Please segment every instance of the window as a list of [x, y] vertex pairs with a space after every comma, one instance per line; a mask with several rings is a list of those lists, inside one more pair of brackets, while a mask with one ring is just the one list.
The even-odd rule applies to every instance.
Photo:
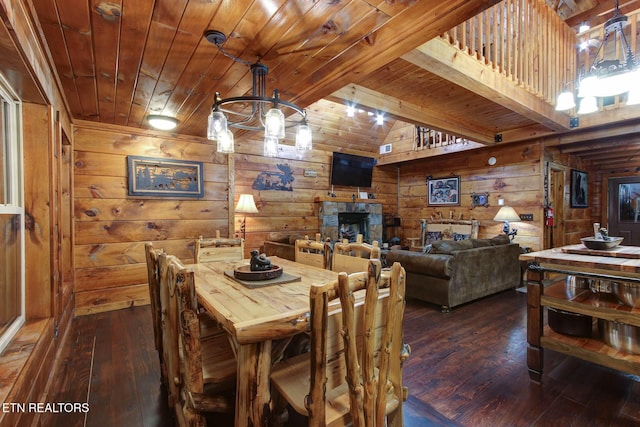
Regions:
[[0, 77], [0, 263], [0, 351], [1, 353], [24, 322], [25, 303], [24, 296], [24, 209], [22, 191], [22, 146], [20, 130], [20, 103], [12, 95], [4, 81]]

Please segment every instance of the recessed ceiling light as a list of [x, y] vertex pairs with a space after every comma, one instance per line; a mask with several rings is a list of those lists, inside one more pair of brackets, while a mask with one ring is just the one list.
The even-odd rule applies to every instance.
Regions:
[[168, 116], [158, 115], [150, 115], [146, 117], [150, 125], [156, 129], [163, 130], [171, 130], [175, 128], [178, 123], [177, 119]]

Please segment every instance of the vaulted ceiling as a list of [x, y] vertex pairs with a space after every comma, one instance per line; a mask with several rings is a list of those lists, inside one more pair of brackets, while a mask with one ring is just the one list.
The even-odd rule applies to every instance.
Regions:
[[[267, 89], [279, 88], [282, 98], [310, 108], [310, 117], [332, 117], [339, 129], [341, 116], [335, 109], [357, 92], [363, 106], [386, 111], [390, 118], [437, 128], [446, 126], [469, 138], [488, 143], [499, 133], [527, 135], [559, 131], [536, 115], [509, 106], [440, 73], [431, 72], [421, 61], [418, 48], [428, 41], [495, 4], [496, 0], [223, 0], [36, 0], [33, 5], [59, 77], [71, 114], [77, 119], [147, 128], [146, 115], [165, 114], [179, 119], [178, 134], [203, 136], [214, 93], [221, 92], [224, 97], [244, 95], [251, 91], [251, 75], [248, 65], [230, 60], [202, 36], [205, 31], [215, 29], [228, 36], [224, 46], [228, 52], [249, 62], [259, 61], [269, 67]], [[610, 17], [615, 3], [611, 0], [546, 0], [571, 27], [589, 19], [593, 24]], [[381, 144], [380, 132], [371, 127], [372, 136], [363, 138], [364, 143]], [[619, 2], [622, 11], [640, 8], [640, 0]], [[633, 143], [624, 147], [639, 151], [635, 130], [624, 136]], [[404, 103], [416, 107], [411, 109], [393, 108]]]

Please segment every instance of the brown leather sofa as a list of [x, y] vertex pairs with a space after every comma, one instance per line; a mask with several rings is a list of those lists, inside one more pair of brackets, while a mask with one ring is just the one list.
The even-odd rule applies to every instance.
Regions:
[[441, 306], [444, 313], [454, 307], [519, 285], [521, 272], [519, 261], [520, 249], [518, 244], [511, 243], [505, 234], [489, 239], [473, 239], [458, 241], [444, 240], [433, 242], [432, 247], [428, 253], [403, 250], [392, 250], [385, 256], [388, 266], [398, 261], [405, 268], [407, 275], [407, 297], [418, 299]]

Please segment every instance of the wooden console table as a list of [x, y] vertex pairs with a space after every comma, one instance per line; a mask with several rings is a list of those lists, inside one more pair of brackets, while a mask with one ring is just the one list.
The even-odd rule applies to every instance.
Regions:
[[545, 306], [573, 313], [580, 314], [640, 327], [640, 308], [633, 308], [622, 304], [613, 299], [602, 300], [588, 288], [568, 293], [564, 280], [548, 281], [555, 275], [571, 275], [609, 281], [633, 282], [640, 286], [640, 260], [632, 254], [639, 252], [637, 247], [622, 247], [608, 254], [585, 252], [586, 248], [582, 245], [573, 245], [536, 252], [522, 254], [519, 259], [528, 265], [527, 278], [527, 319], [527, 362], [530, 378], [537, 382], [541, 381], [543, 365], [543, 352], [545, 348], [625, 372], [640, 375], [640, 356], [616, 350], [597, 337], [585, 338], [577, 338], [555, 332], [543, 324]]

